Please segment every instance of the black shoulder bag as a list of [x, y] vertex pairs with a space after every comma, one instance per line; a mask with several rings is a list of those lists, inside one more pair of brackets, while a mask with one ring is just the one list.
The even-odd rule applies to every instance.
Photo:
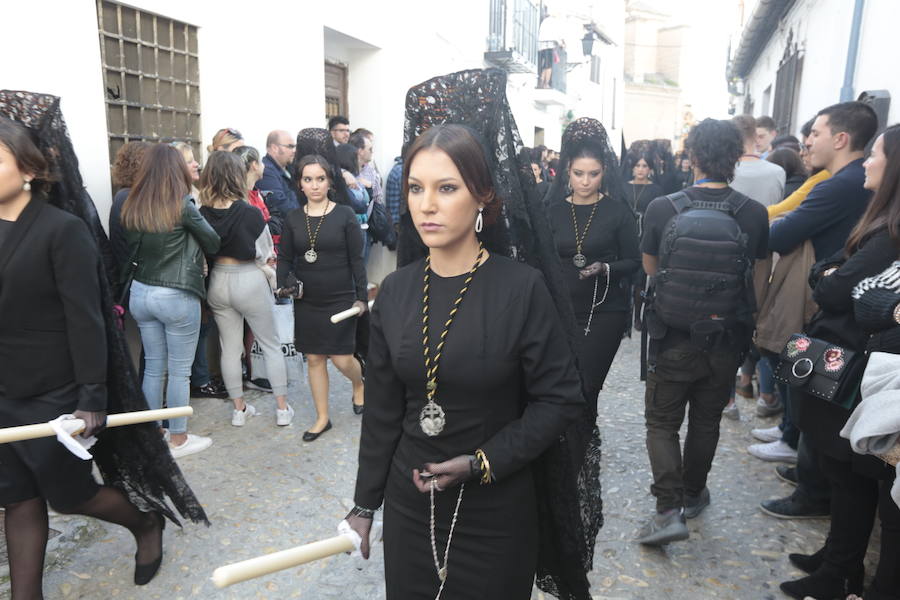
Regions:
[[138, 265], [138, 258], [142, 243], [143, 233], [141, 233], [136, 247], [129, 259], [127, 268], [119, 295], [117, 300], [113, 307], [114, 316], [120, 329], [124, 329], [124, 316], [127, 311], [130, 290]]

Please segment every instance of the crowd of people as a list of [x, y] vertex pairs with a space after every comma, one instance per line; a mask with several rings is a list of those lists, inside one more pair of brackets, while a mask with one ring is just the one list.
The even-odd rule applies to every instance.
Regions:
[[[27, 342], [37, 352], [52, 343], [67, 369], [23, 388], [0, 375], [0, 411], [6, 424], [22, 424], [71, 412], [88, 423], [85, 437], [100, 433], [113, 397], [140, 397], [149, 408], [186, 406], [192, 396], [230, 399], [233, 427], [268, 411], [244, 401], [245, 387], [271, 393], [275, 426], [289, 426], [294, 418], [275, 310], [292, 305], [294, 346], [305, 358], [316, 419], [302, 436], [311, 443], [330, 430], [328, 360], [352, 383], [352, 412], [363, 417], [355, 505], [345, 520], [368, 558], [373, 514], [384, 508], [385, 576], [388, 598], [529, 598], [533, 583], [561, 598], [587, 599], [594, 540], [601, 525], [598, 425], [603, 385], [623, 339], [636, 331], [641, 338], [646, 438], [656, 509], [635, 540], [656, 547], [690, 538], [688, 524], [713, 501], [708, 476], [714, 462], [722, 417], [741, 421], [736, 395], [756, 399], [756, 416], [781, 422], [747, 432], [760, 441], [747, 449], [760, 460], [778, 462], [777, 476], [797, 486], [790, 497], [761, 501], [760, 510], [779, 519], [829, 517], [827, 543], [814, 554], [790, 554], [787, 560], [810, 575], [780, 586], [791, 598], [844, 598], [863, 593], [863, 561], [878, 511], [882, 530], [878, 567], [865, 592], [868, 600], [900, 599], [900, 499], [892, 466], [866, 449], [877, 435], [898, 435], [872, 423], [900, 422], [864, 374], [865, 358], [900, 354], [900, 125], [881, 130], [870, 106], [851, 101], [824, 108], [800, 129], [801, 139], [779, 133], [771, 118], [706, 119], [694, 126], [677, 156], [668, 140], [637, 140], [619, 158], [601, 122], [584, 116], [567, 124], [559, 153], [545, 147], [522, 148], [505, 96], [502, 72], [477, 70], [438, 77], [409, 90], [404, 149], [384, 178], [373, 161], [374, 134], [337, 115], [323, 128], [270, 132], [263, 155], [231, 127], [216, 131], [201, 169], [190, 144], [129, 142], [118, 151], [113, 169], [117, 191], [110, 214], [108, 246], [89, 209], [73, 210], [60, 183], [59, 155], [33, 143], [35, 126], [6, 112], [0, 119], [0, 308], [20, 316], [19, 342], [35, 317], [7, 280], [25, 279], [35, 252], [64, 276], [27, 297], [45, 319], [58, 312], [58, 333]], [[136, 509], [132, 494], [93, 482], [88, 469], [53, 440], [0, 445], [13, 596], [39, 597], [47, 502], [61, 511], [89, 514], [129, 527], [137, 542], [135, 583], [147, 583], [160, 567], [165, 510], [153, 503]], [[121, 326], [126, 311], [138, 326], [142, 349], [138, 391], [116, 382], [96, 357], [126, 355]], [[214, 440], [190, 433], [185, 417], [147, 426], [144, 444], [165, 444], [174, 459], [207, 450]], [[63, 247], [45, 243], [25, 256], [11, 245], [39, 209], [42, 226], [72, 230]], [[202, 521], [186, 485], [165, 491], [183, 515]], [[370, 315], [370, 280], [396, 247], [396, 272], [383, 277]], [[50, 486], [43, 466], [49, 461], [68, 469], [69, 493]], [[330, 317], [351, 307], [357, 316], [334, 323]], [[14, 356], [4, 340], [0, 356]]]

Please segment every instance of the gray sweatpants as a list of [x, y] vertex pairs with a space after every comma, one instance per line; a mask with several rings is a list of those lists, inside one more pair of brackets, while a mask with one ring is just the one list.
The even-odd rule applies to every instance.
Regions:
[[264, 273], [254, 263], [236, 264], [217, 264], [212, 267], [207, 301], [214, 315], [221, 343], [221, 369], [224, 382], [230, 398], [241, 398], [243, 394], [241, 361], [244, 334], [243, 321], [247, 321], [264, 355], [267, 375], [275, 396], [285, 395], [287, 391], [287, 378], [285, 362], [275, 328], [273, 309], [274, 298]]

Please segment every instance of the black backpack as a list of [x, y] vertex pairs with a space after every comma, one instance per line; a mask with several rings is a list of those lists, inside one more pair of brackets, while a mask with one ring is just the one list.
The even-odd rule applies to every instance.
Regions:
[[735, 322], [752, 323], [752, 315], [756, 310], [752, 276], [752, 258], [748, 245], [748, 235], [742, 231], [735, 217], [750, 199], [734, 191], [722, 201], [714, 202], [694, 200], [683, 191], [666, 196], [677, 213], [669, 221], [663, 231], [658, 257], [659, 265], [655, 279], [653, 308], [662, 323], [669, 327], [689, 332], [692, 325], [701, 321], [719, 321], [727, 328]]
[[368, 231], [374, 240], [382, 243], [390, 250], [396, 249], [397, 243], [397, 234], [391, 217], [383, 203], [372, 200], [370, 204], [371, 212], [368, 219]]

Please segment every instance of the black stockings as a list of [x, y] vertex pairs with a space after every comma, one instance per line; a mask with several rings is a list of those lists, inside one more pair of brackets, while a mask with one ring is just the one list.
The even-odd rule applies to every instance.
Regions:
[[[47, 506], [43, 498], [34, 498], [5, 507], [5, 525], [13, 600], [42, 600], [41, 584], [48, 531]], [[133, 534], [137, 545], [136, 564], [148, 564], [157, 559], [162, 551], [161, 523], [153, 513], [144, 513], [138, 510], [120, 490], [103, 485], [92, 498], [72, 508], [58, 511], [67, 514], [80, 514], [96, 518], [125, 527]]]
[[41, 584], [48, 533], [48, 521], [46, 505], [42, 498], [34, 498], [5, 506], [5, 532], [10, 572], [12, 600], [39, 600], [43, 598]]

